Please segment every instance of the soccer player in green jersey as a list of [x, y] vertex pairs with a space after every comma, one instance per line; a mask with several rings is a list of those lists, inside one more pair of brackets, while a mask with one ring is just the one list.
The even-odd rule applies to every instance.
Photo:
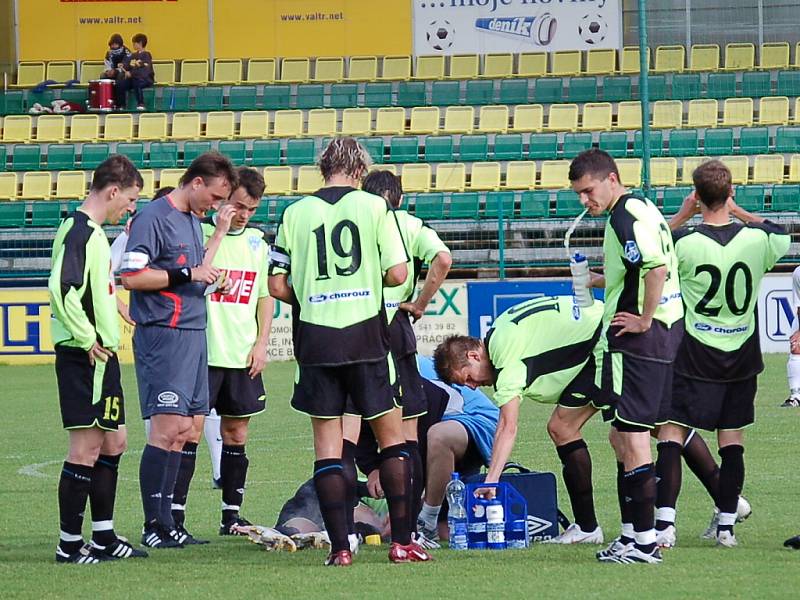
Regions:
[[[754, 402], [757, 389], [757, 374], [764, 370], [755, 311], [761, 279], [789, 249], [790, 237], [783, 227], [743, 210], [732, 201], [731, 172], [721, 161], [713, 160], [702, 164], [692, 173], [695, 189], [671, 221], [679, 267], [680, 284], [686, 311], [686, 333], [675, 361], [672, 406], [668, 424], [662, 426], [658, 439], [681, 445], [690, 427], [716, 431], [721, 459], [717, 505], [720, 511], [716, 534], [717, 545], [731, 548], [738, 543], [733, 533], [739, 497], [744, 481], [744, 429], [754, 422]], [[678, 476], [658, 484], [667, 486], [674, 492], [667, 507], [674, 510], [680, 484], [680, 460], [677, 454], [671, 472]], [[699, 211], [703, 222], [689, 228], [679, 228]], [[743, 222], [732, 222], [731, 215]]]
[[621, 182], [616, 164], [611, 156], [600, 150], [589, 150], [578, 155], [570, 166], [569, 179], [582, 204], [593, 217], [608, 213], [604, 236], [604, 280], [594, 282], [605, 287], [605, 308], [600, 346], [603, 351], [602, 360], [597, 372], [598, 380], [613, 405], [613, 417], [610, 438], [618, 459], [618, 490], [623, 526], [622, 536], [597, 555], [599, 560], [626, 564], [638, 562], [657, 563], [663, 559], [656, 545], [654, 525], [654, 504], [656, 496], [656, 480], [650, 445], [650, 431], [666, 419], [671, 399], [672, 363], [683, 333], [683, 309], [678, 281], [677, 264], [670, 231], [660, 212], [651, 201], [628, 192]]
[[[60, 524], [60, 540], [56, 550], [56, 561], [65, 563], [92, 564], [107, 560], [148, 556], [116, 535], [113, 528], [113, 515], [120, 458], [126, 447], [125, 412], [117, 352], [120, 336], [109, 243], [101, 227], [103, 223], [117, 224], [125, 214], [134, 210], [136, 200], [143, 185], [141, 175], [127, 158], [116, 155], [100, 164], [93, 175], [89, 194], [79, 208], [62, 222], [55, 237], [52, 254], [52, 268], [48, 283], [53, 320], [51, 330], [55, 352], [55, 367], [63, 426], [69, 433], [69, 450], [61, 472], [58, 493]], [[92, 541], [84, 545], [82, 527], [87, 497], [90, 503], [92, 516]]]
[[[602, 328], [603, 303], [599, 301], [587, 308], [578, 307], [570, 296], [536, 298], [511, 307], [496, 318], [484, 341], [468, 336], [450, 336], [434, 350], [434, 368], [443, 382], [475, 388], [494, 385], [493, 401], [500, 411], [486, 483], [497, 483], [516, 440], [520, 406], [524, 399], [556, 406], [546, 426], [563, 465], [563, 475], [576, 521], [556, 543], [603, 543], [603, 533], [597, 522], [593, 502], [591, 459], [587, 446], [581, 435], [581, 428], [604, 404], [595, 383], [595, 350]], [[493, 487], [480, 492], [492, 497]]]
[[431, 557], [412, 541], [409, 524], [411, 475], [401, 417], [389, 380], [389, 335], [383, 299], [383, 287], [400, 285], [407, 280], [407, 256], [394, 213], [388, 207], [384, 199], [356, 189], [370, 164], [369, 155], [353, 138], [335, 138], [323, 152], [318, 163], [326, 186], [286, 207], [271, 254], [269, 285], [271, 296], [293, 304], [293, 341], [298, 370], [291, 406], [311, 417], [315, 448], [314, 480], [325, 524], [331, 539], [331, 552], [326, 565], [351, 565], [346, 516], [346, 484], [342, 462], [342, 417], [348, 395], [363, 418], [369, 420], [381, 448], [380, 481], [389, 504], [392, 535], [389, 557], [392, 562], [425, 561]]

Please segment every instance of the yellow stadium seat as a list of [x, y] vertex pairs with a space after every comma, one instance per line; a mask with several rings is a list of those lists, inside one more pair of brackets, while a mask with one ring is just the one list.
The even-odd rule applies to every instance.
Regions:
[[626, 159], [616, 159], [616, 163], [618, 167], [622, 184], [627, 187], [641, 187], [641, 171], [642, 161], [638, 158], [628, 158]]
[[577, 50], [563, 50], [551, 53], [551, 67], [550, 74], [554, 76], [572, 76], [580, 74], [581, 70], [581, 51]]
[[315, 73], [312, 81], [324, 83], [332, 83], [344, 80], [344, 58], [340, 57], [318, 57], [315, 61]]
[[391, 173], [394, 175], [398, 175], [397, 166], [392, 164], [374, 164], [369, 167], [368, 172], [381, 171], [386, 171]]
[[519, 77], [531, 78], [540, 77], [544, 77], [547, 73], [547, 62], [548, 54], [545, 52], [534, 52], [532, 53], [520, 53], [518, 57], [518, 64], [516, 74]]
[[274, 121], [273, 137], [298, 137], [303, 135], [303, 112], [300, 110], [280, 110], [275, 112]]
[[45, 114], [38, 117], [36, 121], [36, 133], [33, 141], [42, 142], [60, 142], [64, 140], [66, 136], [66, 119], [64, 115]]
[[382, 68], [382, 72], [380, 79], [386, 81], [397, 81], [410, 79], [411, 75], [411, 57], [407, 55], [392, 55], [383, 57]]
[[442, 163], [437, 166], [436, 172], [435, 191], [463, 191], [465, 186], [466, 172], [466, 166], [462, 163]]
[[80, 63], [80, 85], [87, 85], [90, 81], [99, 79], [104, 76], [105, 66], [103, 61], [93, 61], [87, 60]]
[[448, 77], [451, 79], [473, 79], [478, 77], [479, 71], [479, 56], [476, 54], [468, 55], [455, 55], [450, 57], [450, 69]]
[[369, 135], [371, 128], [371, 110], [368, 108], [348, 108], [343, 110], [342, 115], [341, 134], [351, 136], [365, 136]]
[[772, 70], [789, 68], [790, 48], [788, 42], [773, 42], [760, 44], [760, 59], [758, 67], [760, 69]]
[[588, 103], [584, 105], [582, 119], [581, 129], [585, 131], [601, 131], [610, 130], [612, 126], [612, 107], [611, 103], [604, 102], [602, 103]]
[[308, 112], [307, 131], [307, 136], [335, 136], [337, 125], [337, 114], [335, 109], [313, 109]]
[[677, 160], [674, 158], [652, 158], [650, 161], [650, 169], [651, 185], [656, 186], [674, 187], [677, 183]]
[[472, 132], [474, 125], [474, 110], [472, 106], [448, 106], [445, 112], [443, 133], [463, 133], [468, 134]]
[[798, 97], [795, 101], [794, 119], [794, 123], [796, 124], [800, 124], [800, 97]]
[[[638, 74], [640, 71], [640, 51], [638, 46], [624, 46], [621, 52], [620, 69], [620, 74]], [[650, 65], [650, 50], [648, 47], [647, 52], [647, 66], [649, 71]]]
[[789, 120], [789, 101], [788, 97], [766, 97], [760, 99], [758, 125], [787, 125]]
[[174, 60], [153, 60], [154, 78], [156, 85], [174, 85], [176, 78], [176, 65]]
[[501, 167], [499, 162], [476, 162], [472, 164], [471, 177], [468, 189], [473, 190], [496, 190], [500, 188], [501, 172]]
[[269, 130], [269, 113], [266, 111], [244, 111], [241, 115], [239, 132], [237, 137], [242, 138], [264, 138], [268, 136]]
[[309, 81], [310, 71], [310, 59], [306, 57], [296, 57], [294, 58], [284, 58], [281, 62], [281, 72], [278, 82], [283, 83], [305, 83]]
[[696, 44], [691, 46], [689, 70], [693, 72], [704, 71], [715, 71], [719, 70], [720, 50], [719, 45], [715, 44]]
[[377, 79], [378, 59], [376, 56], [354, 56], [349, 59], [349, 68], [347, 80], [351, 81], [373, 81]]
[[[74, 142], [91, 142], [99, 140], [100, 119], [98, 115], [94, 114], [85, 114], [83, 115], [76, 115], [71, 118], [70, 125], [70, 130], [69, 141]], [[140, 120], [140, 124], [142, 118], [150, 115], [141, 115]], [[8, 117], [6, 121], [6, 127], [8, 122]]]
[[796, 45], [795, 50], [795, 57], [794, 68], [800, 68], [800, 43], [799, 41]]
[[713, 99], [697, 99], [689, 101], [687, 126], [691, 128], [717, 127], [718, 107], [717, 101]]
[[168, 168], [166, 169], [162, 169], [160, 173], [159, 187], [178, 187], [178, 183], [185, 170], [177, 168]]
[[442, 54], [438, 56], [417, 56], [416, 69], [414, 75], [414, 79], [423, 80], [434, 80], [443, 79], [445, 74], [445, 58]]
[[152, 198], [155, 192], [155, 182], [154, 171], [151, 169], [139, 169], [139, 173], [141, 174], [143, 181], [143, 186], [140, 192], [140, 197], [145, 198]]
[[17, 74], [17, 80], [16, 87], [34, 87], [45, 80], [45, 65], [44, 61], [27, 61], [19, 63]]
[[324, 181], [318, 166], [314, 165], [305, 165], [298, 168], [297, 192], [301, 194], [312, 194], [324, 186]]
[[5, 117], [2, 140], [5, 142], [26, 142], [31, 140], [32, 134], [32, 117], [27, 115], [10, 115]]
[[550, 106], [547, 125], [544, 131], [575, 131], [578, 126], [578, 119], [579, 109], [577, 104], [554, 104]]
[[209, 76], [209, 62], [205, 59], [186, 59], [181, 62], [180, 77], [179, 83], [183, 85], [207, 85]]
[[654, 72], [658, 73], [671, 72], [682, 72], [685, 67], [685, 48], [681, 45], [667, 45], [663, 46], [658, 46], [656, 50]]
[[752, 126], [753, 120], [753, 102], [752, 98], [729, 98], [724, 101], [722, 125], [726, 127], [741, 126]]
[[438, 107], [415, 107], [411, 109], [409, 133], [414, 134], [438, 134], [440, 115]]
[[790, 158], [790, 163], [789, 174], [787, 178], [787, 182], [794, 183], [800, 182], [800, 154], [793, 154]]
[[517, 132], [537, 132], [542, 131], [544, 111], [542, 104], [533, 104], [529, 105], [517, 105], [514, 109], [514, 113], [513, 124], [510, 131]]
[[489, 54], [485, 55], [482, 76], [484, 78], [502, 79], [511, 78], [513, 73], [513, 55], [509, 53], [505, 54]]
[[619, 103], [617, 113], [617, 121], [613, 129], [627, 130], [632, 129], [641, 129], [642, 125], [642, 117], [641, 104], [637, 101], [626, 101]]
[[401, 177], [401, 183], [402, 187], [405, 192], [429, 192], [431, 184], [431, 168], [430, 164], [425, 163], [423, 164], [408, 164], [403, 167]]
[[57, 176], [55, 198], [60, 199], [83, 198], [86, 193], [86, 175], [84, 171], [60, 171]]
[[276, 74], [276, 58], [250, 58], [247, 65], [246, 83], [274, 83]]
[[76, 64], [72, 61], [51, 61], [47, 63], [45, 79], [55, 81], [62, 84], [75, 79], [76, 73]]
[[104, 126], [104, 130], [102, 138], [105, 141], [128, 141], [132, 139], [133, 135], [133, 119], [131, 114], [110, 114], [105, 116]]
[[0, 172], [0, 199], [7, 200], [13, 200], [17, 198], [18, 190], [18, 185], [17, 176], [15, 173], [11, 172], [6, 173]]
[[731, 43], [726, 45], [725, 52], [725, 64], [724, 69], [729, 71], [750, 70], [754, 69], [754, 62], [755, 48], [753, 44], [749, 43]]
[[51, 173], [46, 171], [30, 171], [24, 173], [22, 181], [22, 192], [19, 199], [52, 199], [52, 182]]
[[480, 110], [478, 131], [484, 133], [506, 133], [508, 129], [509, 115], [508, 105], [498, 105], [496, 106], [482, 106]]
[[382, 107], [377, 109], [374, 131], [375, 135], [399, 135], [404, 134], [406, 118], [404, 109], [400, 107]]
[[710, 160], [710, 157], [687, 157], [683, 158], [681, 174], [681, 185], [693, 185], [693, 178], [692, 176], [695, 169], [704, 162]]
[[784, 178], [784, 161], [782, 155], [759, 155], [755, 157], [752, 183], [757, 184], [782, 183]]
[[243, 65], [241, 59], [215, 59], [214, 64], [213, 83], [218, 84], [232, 84], [230, 85], [240, 84], [242, 80], [242, 69]]
[[[168, 120], [166, 113], [150, 113], [140, 115], [139, 119], [138, 128], [136, 139], [141, 141], [148, 140], [161, 140], [166, 139], [167, 135]], [[77, 117], [73, 117], [73, 122], [72, 127], [75, 127], [74, 122]]]
[[533, 161], [512, 161], [507, 164], [506, 173], [506, 180], [503, 187], [509, 189], [534, 189], [536, 182], [536, 163]]
[[266, 186], [266, 191], [270, 194], [282, 195], [291, 194], [293, 191], [293, 174], [291, 166], [272, 166], [264, 168], [263, 175]]
[[176, 113], [173, 115], [172, 128], [170, 139], [175, 140], [192, 140], [200, 137], [201, 125], [201, 116], [199, 112], [188, 112], [186, 113]]
[[748, 184], [749, 174], [749, 160], [747, 156], [723, 156], [719, 159], [728, 167], [731, 172], [731, 180], [733, 184], [744, 185]]
[[682, 123], [683, 105], [681, 101], [669, 101], [665, 100], [655, 102], [652, 111], [652, 126], [655, 128], [682, 128]]
[[562, 189], [569, 188], [570, 184], [568, 176], [570, 161], [566, 160], [544, 160], [542, 163], [539, 183], [537, 187], [541, 188]]
[[603, 75], [616, 73], [616, 56], [617, 51], [614, 49], [590, 49], [587, 53], [585, 74], [590, 75]]
[[233, 139], [235, 131], [235, 113], [231, 111], [208, 112], [204, 137], [211, 139]]

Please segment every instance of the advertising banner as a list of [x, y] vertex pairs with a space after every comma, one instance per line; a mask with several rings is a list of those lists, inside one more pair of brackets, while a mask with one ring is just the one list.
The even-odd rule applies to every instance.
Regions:
[[762, 281], [758, 299], [759, 327], [762, 352], [772, 352], [787, 353], [789, 348], [789, 336], [797, 327], [797, 307], [793, 305], [792, 274], [781, 274], [767, 275]]
[[621, 0], [449, 0], [443, 1], [413, 0], [414, 55], [481, 53], [515, 53], [621, 47]]

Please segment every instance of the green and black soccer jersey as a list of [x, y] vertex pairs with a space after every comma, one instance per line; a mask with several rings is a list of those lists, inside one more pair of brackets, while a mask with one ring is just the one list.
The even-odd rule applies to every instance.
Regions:
[[383, 298], [383, 275], [390, 267], [407, 262], [408, 258], [395, 216], [382, 198], [350, 187], [329, 187], [303, 198], [286, 208], [279, 226], [271, 256], [270, 274], [289, 273], [296, 300], [293, 317], [295, 354], [300, 365], [332, 366], [386, 359], [390, 347]]
[[[605, 313], [603, 319], [605, 330], [602, 343], [604, 349], [623, 352], [641, 358], [669, 362], [673, 360], [681, 338], [682, 329], [679, 325], [683, 315], [677, 263], [671, 233], [661, 213], [650, 200], [625, 193], [612, 207], [605, 228], [604, 237]], [[645, 277], [650, 270], [661, 266], [668, 268], [660, 302], [655, 311], [651, 328], [643, 334], [615, 336], [619, 328], [609, 326], [613, 316], [620, 311], [638, 315], [642, 313], [645, 294]]]
[[788, 250], [791, 238], [780, 225], [766, 221], [746, 225], [731, 222], [725, 225], [702, 224], [676, 231], [674, 236], [679, 265], [680, 283], [686, 310], [686, 333], [675, 363], [675, 371], [691, 378], [713, 381], [734, 381], [746, 379], [760, 372], [763, 368], [757, 324], [756, 306], [762, 278]]
[[120, 341], [120, 336], [109, 243], [100, 225], [92, 221], [87, 214], [78, 210], [68, 216], [60, 226], [55, 237], [52, 254], [52, 268], [48, 283], [52, 321], [51, 331], [53, 344], [89, 350], [96, 341], [104, 347], [116, 351]]
[[556, 403], [567, 386], [588, 362], [597, 344], [602, 328], [603, 303], [598, 301], [588, 308], [578, 307], [571, 296], [537, 298], [511, 307], [495, 319], [485, 341], [491, 363], [496, 373], [495, 391], [493, 401], [499, 407], [518, 397], [544, 403]]

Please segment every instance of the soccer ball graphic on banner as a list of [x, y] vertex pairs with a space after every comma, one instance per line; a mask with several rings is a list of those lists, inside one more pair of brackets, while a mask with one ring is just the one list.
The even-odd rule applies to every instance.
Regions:
[[426, 40], [434, 50], [443, 51], [451, 47], [454, 41], [455, 30], [452, 24], [446, 20], [436, 20], [429, 23], [426, 34]]
[[608, 30], [608, 26], [602, 15], [595, 13], [584, 15], [578, 25], [578, 32], [582, 40], [589, 45], [599, 44], [604, 40]]

